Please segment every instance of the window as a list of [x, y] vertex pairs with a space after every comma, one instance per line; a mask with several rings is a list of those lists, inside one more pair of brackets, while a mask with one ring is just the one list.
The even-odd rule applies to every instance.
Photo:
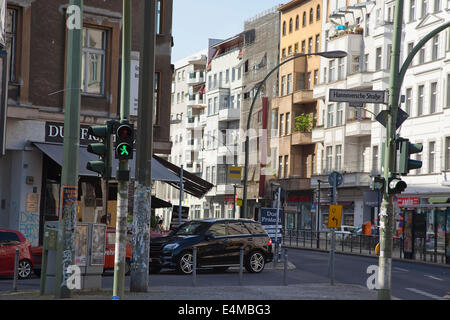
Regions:
[[284, 172], [284, 178], [288, 178], [289, 176], [289, 157], [287, 154], [285, 157]]
[[235, 68], [232, 68], [232, 82], [236, 81], [235, 80]]
[[424, 85], [420, 85], [418, 88], [418, 94], [417, 111], [417, 115], [419, 116], [423, 114], [423, 110], [424, 96]]
[[163, 12], [162, 1], [163, 0], [158, 0], [156, 6], [157, 6], [156, 21], [156, 34], [161, 34], [163, 31], [163, 16], [161, 13]]
[[[205, 176], [206, 181], [211, 182], [210, 177], [210, 167], [206, 167], [206, 178]], [[209, 137], [208, 139], [208, 147], [209, 145]]]
[[216, 171], [216, 167], [214, 166], [212, 166], [211, 171], [211, 177], [212, 175], [211, 180], [212, 180], [211, 183], [215, 185], [216, 183], [216, 176], [217, 178]]
[[[411, 42], [407, 44], [407, 51], [406, 56], [408, 56], [412, 51], [414, 47], [414, 42]], [[413, 61], [411, 61], [411, 65], [413, 65]]]
[[241, 99], [241, 94], [237, 94], [237, 109], [240, 109]]
[[428, 0], [422, 0], [422, 5], [421, 18], [424, 18], [426, 15], [428, 11]]
[[286, 35], [286, 23], [284, 20], [282, 30], [283, 37], [284, 36]]
[[303, 40], [301, 46], [301, 51], [302, 53], [306, 53], [306, 42], [307, 41]]
[[[418, 161], [422, 161], [422, 155], [423, 154], [419, 153], [417, 154], [416, 155], [416, 160]], [[421, 168], [417, 168], [419, 169], [416, 169], [416, 174], [420, 174], [422, 173], [422, 169]]]
[[428, 149], [429, 158], [428, 161], [428, 173], [434, 173], [435, 171], [435, 142], [433, 141], [431, 142], [429, 142]]
[[450, 170], [450, 137], [446, 137], [445, 140], [445, 169], [446, 171]]
[[106, 31], [98, 29], [84, 28], [83, 31], [82, 67], [82, 91], [87, 94], [104, 95], [104, 75], [105, 67], [106, 45]]
[[315, 70], [314, 71], [314, 85], [317, 85], [319, 80], [319, 70], [317, 69]]
[[439, 49], [439, 35], [437, 35], [433, 37], [432, 48], [432, 60], [436, 60], [438, 59]]
[[298, 53], [299, 48], [299, 44], [297, 43], [295, 43], [294, 48], [294, 52], [295, 54]]
[[289, 21], [289, 33], [292, 33], [293, 29], [293, 22], [292, 17]]
[[336, 61], [337, 60], [330, 60], [329, 63], [329, 81], [332, 82], [336, 80], [335, 77]]
[[286, 78], [286, 77], [287, 76], [282, 76], [281, 87], [280, 95], [283, 96], [285, 95]]
[[299, 28], [299, 17], [297, 14], [295, 22], [295, 30], [298, 30]]
[[338, 61], [338, 76], [339, 80], [343, 80], [345, 77], [345, 69], [344, 58], [339, 58]]
[[237, 79], [240, 80], [241, 78], [241, 67], [239, 67], [238, 70]]
[[340, 171], [342, 167], [342, 145], [336, 145], [336, 148], [335, 153], [336, 151], [335, 160], [335, 170]]
[[320, 34], [317, 34], [315, 38], [315, 51], [316, 53], [320, 51]]
[[411, 22], [415, 20], [415, 4], [416, 0], [410, 0], [409, 13], [409, 22]]
[[447, 96], [447, 104], [446, 102], [447, 107], [450, 107], [450, 74], [447, 74], [447, 94], [446, 92]]
[[327, 148], [326, 146], [326, 170], [327, 172], [331, 172], [332, 170], [332, 146], [328, 146]]
[[437, 82], [432, 82], [430, 86], [430, 113], [434, 113], [436, 112], [437, 100]]
[[439, 0], [435, 0], [434, 3], [434, 12], [437, 12], [441, 11], [441, 1]]
[[2, 232], [4, 231], [0, 232], [0, 244], [7, 244], [5, 245], [14, 244], [19, 244], [20, 242], [20, 240], [16, 233], [10, 232]]
[[309, 21], [311, 25], [314, 21], [314, 12], [313, 8], [310, 9], [309, 20]]
[[391, 65], [392, 53], [392, 45], [390, 44], [388, 44], [387, 49], [387, 56], [386, 69], [390, 70]]
[[308, 39], [308, 52], [309, 54], [312, 53], [313, 45], [313, 39], [312, 37]]
[[375, 70], [377, 71], [381, 70], [382, 54], [382, 49], [383, 48], [379, 47], [377, 48], [376, 49], [376, 57]]
[[214, 101], [213, 108], [214, 106], [213, 113], [213, 114], [217, 114], [218, 110], [218, 98], [216, 97], [214, 97]]
[[279, 136], [284, 136], [284, 128], [285, 130], [284, 123], [284, 114], [281, 114], [280, 117], [280, 124], [279, 128], [280, 132]]
[[292, 53], [292, 46], [289, 46], [288, 49], [288, 55], [289, 57]]
[[317, 5], [316, 12], [316, 20], [319, 21], [321, 16], [321, 10], [320, 12], [321, 8], [320, 5]]
[[306, 27], [306, 12], [303, 12], [302, 26], [305, 27]]
[[290, 121], [290, 113], [286, 113], [286, 126], [285, 131], [287, 136], [288, 135], [291, 133], [290, 130], [291, 132], [290, 128], [291, 130]]
[[405, 102], [405, 109], [406, 113], [411, 114], [412, 100], [412, 88], [408, 88], [406, 89]]
[[327, 108], [327, 128], [333, 127], [334, 115], [334, 104], [329, 104]]
[[306, 75], [306, 88], [307, 90], [311, 90], [312, 89], [311, 84], [311, 72], [308, 72]]
[[227, 69], [226, 72], [225, 79], [225, 83], [229, 83], [229, 78], [230, 74], [229, 73], [229, 69]]
[[282, 56], [283, 58], [286, 57], [286, 50], [284, 47], [282, 50]]
[[217, 74], [214, 74], [213, 77], [213, 88], [217, 88]]
[[17, 14], [18, 16], [17, 10], [7, 8], [6, 25], [6, 45], [7, 57], [9, 64], [9, 82], [16, 82], [15, 69], [15, 61], [17, 42]]
[[343, 125], [344, 113], [344, 104], [345, 103], [341, 102], [337, 104], [337, 110], [336, 125], [338, 126]]
[[281, 156], [279, 156], [278, 163], [279, 164], [278, 169], [278, 177], [281, 178], [282, 178], [282, 174], [283, 170], [282, 172], [283, 162], [283, 157]]
[[287, 79], [287, 94], [291, 94], [293, 90], [292, 75], [293, 74], [288, 74]]

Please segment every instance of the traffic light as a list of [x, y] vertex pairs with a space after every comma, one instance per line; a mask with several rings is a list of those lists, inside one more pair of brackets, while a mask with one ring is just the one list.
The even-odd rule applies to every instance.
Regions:
[[133, 159], [134, 132], [133, 125], [126, 121], [122, 121], [121, 123], [117, 125], [116, 134], [116, 140], [115, 155], [116, 159], [122, 160], [126, 160]]
[[393, 177], [389, 179], [388, 190], [389, 194], [398, 194], [402, 192], [406, 189], [407, 185], [405, 182], [400, 179], [396, 177]]
[[112, 161], [111, 156], [111, 137], [113, 130], [114, 121], [107, 121], [105, 125], [91, 126], [88, 129], [88, 134], [95, 137], [99, 138], [100, 142], [93, 143], [88, 145], [87, 152], [95, 154], [99, 156], [99, 160], [93, 161], [88, 161], [86, 168], [91, 171], [98, 173], [102, 178], [106, 179], [110, 179], [112, 170], [111, 165]]
[[408, 175], [409, 171], [414, 169], [418, 169], [422, 167], [422, 161], [410, 159], [410, 156], [413, 154], [422, 152], [424, 146], [420, 143], [415, 143], [417, 144], [412, 143], [407, 139], [399, 138], [401, 139], [397, 139], [398, 156], [397, 157], [397, 173], [403, 175]]

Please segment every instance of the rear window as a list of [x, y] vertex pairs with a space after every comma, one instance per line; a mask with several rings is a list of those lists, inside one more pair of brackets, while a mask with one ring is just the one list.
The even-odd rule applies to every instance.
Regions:
[[264, 229], [260, 224], [255, 222], [256, 223], [250, 222], [244, 222], [244, 224], [250, 232], [252, 234], [266, 234], [265, 230]]
[[8, 232], [0, 232], [0, 244], [16, 244], [20, 243], [20, 240], [17, 234], [16, 233]]
[[228, 222], [228, 227], [227, 232], [228, 230], [228, 235], [243, 235], [251, 233], [249, 231], [242, 222], [230, 222], [229, 224]]

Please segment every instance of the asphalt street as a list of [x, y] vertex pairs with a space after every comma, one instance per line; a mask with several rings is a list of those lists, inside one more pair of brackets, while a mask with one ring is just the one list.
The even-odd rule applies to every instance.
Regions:
[[[450, 266], [406, 262], [394, 260], [392, 270], [392, 296], [398, 299], [415, 300], [443, 300], [450, 299]], [[326, 284], [330, 282], [328, 275], [328, 265], [329, 253], [302, 249], [288, 249], [288, 258], [290, 267], [287, 274], [287, 281], [288, 285]], [[366, 287], [368, 279], [372, 275], [367, 273], [368, 266], [379, 264], [377, 258], [335, 253], [335, 284], [350, 284]], [[239, 285], [239, 271], [233, 267], [225, 272], [216, 272], [207, 269], [198, 271], [196, 285], [198, 287], [222, 287]], [[283, 268], [274, 269], [269, 267], [260, 274], [249, 274], [244, 269], [243, 280], [243, 286], [260, 286], [262, 291], [266, 287], [283, 285]], [[192, 277], [178, 274], [172, 270], [164, 270], [160, 273], [149, 275], [149, 287], [180, 287], [193, 288]], [[39, 278], [34, 276], [30, 279], [17, 281], [19, 290], [39, 290]], [[108, 272], [103, 276], [102, 283], [103, 289], [113, 289], [113, 272]], [[12, 287], [12, 277], [1, 277], [0, 282], [0, 291], [10, 291]], [[126, 287], [129, 287], [130, 277], [126, 276]]]

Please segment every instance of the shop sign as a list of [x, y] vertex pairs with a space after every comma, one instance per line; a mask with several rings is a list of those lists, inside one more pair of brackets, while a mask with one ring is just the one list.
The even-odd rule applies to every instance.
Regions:
[[419, 197], [398, 197], [397, 199], [397, 203], [400, 208], [405, 207], [403, 206], [418, 205], [419, 203]]
[[[64, 123], [46, 122], [45, 125], [45, 142], [59, 143], [63, 143], [64, 137]], [[87, 145], [91, 143], [100, 140], [95, 137], [88, 134], [89, 125], [80, 125], [80, 145]]]

